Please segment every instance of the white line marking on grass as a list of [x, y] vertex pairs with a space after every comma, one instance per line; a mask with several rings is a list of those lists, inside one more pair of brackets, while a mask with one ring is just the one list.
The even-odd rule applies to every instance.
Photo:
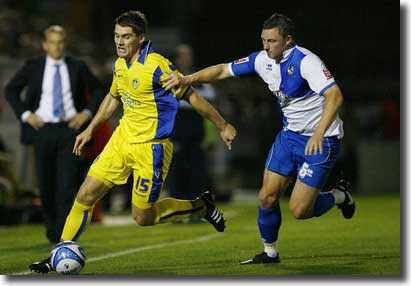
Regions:
[[17, 273], [5, 274], [8, 275], [28, 275], [32, 273], [33, 272], [27, 271], [23, 272], [19, 272]]
[[[167, 243], [163, 243], [152, 245], [147, 246], [139, 247], [132, 249], [116, 252], [109, 254], [97, 257], [94, 257], [86, 260], [86, 263], [88, 263], [107, 259], [112, 258], [118, 257], [135, 253], [147, 250], [156, 249], [166, 247], [179, 245], [183, 244], [187, 244], [204, 241], [210, 240], [215, 238], [219, 236], [221, 236], [221, 234], [211, 234], [213, 235], [209, 235], [194, 239], [188, 240], [184, 240]], [[27, 272], [13, 273], [9, 275], [27, 275], [33, 273], [29, 271], [25, 271]]]
[[[195, 239], [178, 241], [168, 243], [164, 243], [153, 245], [140, 247], [123, 251], [113, 253], [105, 255], [98, 257], [91, 258], [86, 261], [88, 263], [102, 260], [121, 256], [130, 254], [147, 250], [155, 249], [182, 244], [187, 244], [197, 242], [210, 240], [216, 238], [222, 234], [212, 234]], [[224, 212], [225, 216], [229, 218], [232, 218], [238, 215], [238, 211], [234, 210]], [[29, 271], [24, 272], [14, 273], [8, 275], [27, 275], [33, 273]]]
[[183, 244], [188, 244], [196, 242], [205, 241], [213, 239], [221, 235], [222, 234], [214, 234], [206, 236], [195, 239], [178, 241], [167, 243], [163, 243], [159, 244], [140, 247], [123, 251], [113, 253], [97, 257], [91, 258], [86, 261], [87, 263], [117, 257], [131, 254], [147, 250], [155, 249], [172, 246]]

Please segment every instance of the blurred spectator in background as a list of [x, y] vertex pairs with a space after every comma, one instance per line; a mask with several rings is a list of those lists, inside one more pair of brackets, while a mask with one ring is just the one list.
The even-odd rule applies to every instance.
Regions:
[[19, 183], [12, 167], [13, 162], [9, 152], [3, 142], [0, 142], [0, 225], [10, 225], [22, 223], [37, 223], [42, 221], [42, 215], [39, 197], [31, 190], [26, 188]]
[[[5, 144], [0, 136], [0, 209], [10, 206], [15, 203], [16, 195], [19, 190], [19, 186], [16, 177], [11, 168], [11, 158], [9, 158]], [[0, 217], [0, 222], [4, 221], [4, 217]]]
[[[22, 123], [21, 134], [21, 143], [26, 144], [34, 144], [37, 176], [45, 219], [48, 240], [54, 243], [59, 241], [65, 220], [81, 181], [81, 171], [78, 158], [71, 152], [78, 132], [97, 110], [102, 98], [102, 91], [100, 82], [90, 71], [83, 61], [64, 55], [65, 47], [66, 33], [63, 27], [55, 25], [47, 28], [44, 33], [43, 48], [46, 54], [26, 61], [6, 86], [5, 94], [18, 119]], [[20, 96], [24, 88], [28, 88], [25, 97]], [[91, 94], [91, 101], [87, 103], [87, 93]]]
[[8, 9], [3, 9], [0, 13], [0, 50], [2, 55], [12, 56], [16, 56], [18, 52], [19, 36], [23, 29], [23, 18], [20, 12], [14, 10]]
[[382, 106], [382, 114], [383, 124], [382, 122], [383, 130], [383, 138], [387, 140], [400, 140], [400, 104], [399, 99], [392, 95], [391, 95], [383, 99]]
[[[210, 188], [212, 184], [207, 165], [207, 151], [214, 147], [216, 139], [215, 130], [213, 124], [196, 112], [188, 102], [181, 100], [179, 103], [179, 109], [176, 118], [173, 138], [174, 142], [174, 152], [172, 164], [169, 177], [169, 188], [170, 196], [178, 199], [191, 200], [195, 199], [202, 193], [204, 188]], [[192, 47], [186, 44], [182, 44], [176, 47], [174, 64], [184, 74], [192, 74], [194, 61]], [[211, 102], [215, 99], [216, 95], [214, 88], [209, 84], [200, 84], [194, 86], [201, 96]]]

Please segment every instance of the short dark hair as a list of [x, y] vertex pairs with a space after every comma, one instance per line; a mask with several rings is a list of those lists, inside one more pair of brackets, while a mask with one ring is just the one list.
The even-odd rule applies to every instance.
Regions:
[[264, 22], [263, 27], [264, 30], [269, 29], [278, 28], [280, 35], [284, 38], [289, 35], [294, 37], [294, 24], [292, 20], [288, 17], [282, 14], [276, 13], [272, 15]]
[[115, 19], [115, 24], [117, 24], [121, 26], [127, 26], [131, 27], [136, 34], [137, 35], [145, 34], [147, 29], [147, 21], [145, 16], [142, 12], [134, 10], [130, 10], [130, 11], [124, 13], [119, 16]]

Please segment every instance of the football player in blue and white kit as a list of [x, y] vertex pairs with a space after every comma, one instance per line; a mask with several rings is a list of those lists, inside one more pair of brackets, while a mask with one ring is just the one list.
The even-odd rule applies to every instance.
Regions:
[[343, 102], [343, 96], [333, 77], [319, 57], [308, 50], [299, 46], [294, 42], [293, 33], [294, 26], [292, 20], [285, 15], [274, 14], [264, 22], [261, 35], [263, 50], [251, 54], [247, 57], [228, 63], [211, 66], [191, 75], [183, 76], [172, 74], [166, 79], [165, 89], [177, 86], [183, 88], [192, 84], [209, 82], [232, 77], [241, 77], [256, 74], [265, 81], [281, 107], [283, 115], [283, 130], [278, 134], [266, 160], [262, 186], [259, 193], [258, 224], [265, 251], [253, 258], [242, 262], [242, 264], [275, 263], [280, 261], [277, 241], [282, 218], [279, 201], [280, 195], [292, 181], [292, 177], [297, 177], [289, 202], [290, 211], [295, 218], [302, 219], [321, 216], [337, 205], [346, 219], [350, 219], [355, 211], [355, 203], [349, 191], [349, 183], [342, 178], [330, 192], [321, 192], [339, 154], [340, 141], [343, 136], [343, 123], [338, 115], [338, 111]]

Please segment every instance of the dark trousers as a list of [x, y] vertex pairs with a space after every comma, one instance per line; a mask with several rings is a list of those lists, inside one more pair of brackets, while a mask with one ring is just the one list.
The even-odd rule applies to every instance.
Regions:
[[169, 188], [170, 196], [179, 199], [192, 200], [196, 198], [204, 191], [206, 180], [206, 171], [205, 152], [202, 150], [200, 142], [190, 141], [174, 141], [174, 152], [169, 177]]
[[201, 146], [204, 139], [204, 119], [195, 111], [191, 109], [184, 109], [179, 109], [176, 116], [174, 133], [172, 138], [174, 142], [174, 152], [168, 179], [168, 184], [170, 196], [179, 199], [191, 200], [196, 198], [203, 192], [205, 187], [207, 174], [206, 155]]
[[71, 208], [75, 196], [79, 188], [81, 181], [80, 161], [72, 152], [77, 131], [68, 127], [66, 123], [58, 123], [56, 124], [49, 123], [35, 132], [34, 143], [36, 170], [44, 214], [45, 220], [47, 238], [52, 242], [58, 242], [62, 232], [66, 218]]

